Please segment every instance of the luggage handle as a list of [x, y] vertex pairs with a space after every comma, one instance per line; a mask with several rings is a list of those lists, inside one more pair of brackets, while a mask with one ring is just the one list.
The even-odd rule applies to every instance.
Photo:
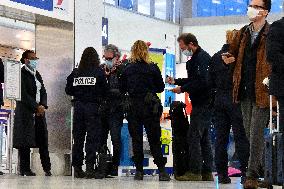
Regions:
[[276, 127], [278, 128], [274, 129], [273, 128], [273, 97], [271, 94], [269, 98], [270, 98], [270, 134], [272, 134], [276, 132], [279, 132], [280, 128], [279, 119], [280, 112], [279, 114], [279, 104], [277, 100], [277, 123]]

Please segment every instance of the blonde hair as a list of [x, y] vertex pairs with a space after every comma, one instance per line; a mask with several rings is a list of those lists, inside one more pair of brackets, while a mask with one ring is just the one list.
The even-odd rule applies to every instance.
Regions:
[[131, 53], [130, 62], [133, 63], [137, 62], [138, 61], [143, 61], [147, 63], [150, 63], [149, 52], [149, 48], [147, 44], [143, 41], [141, 40], [139, 40], [135, 42], [131, 49]]
[[231, 44], [236, 36], [238, 31], [239, 30], [233, 29], [235, 30], [227, 30], [226, 33], [226, 40], [227, 44]]

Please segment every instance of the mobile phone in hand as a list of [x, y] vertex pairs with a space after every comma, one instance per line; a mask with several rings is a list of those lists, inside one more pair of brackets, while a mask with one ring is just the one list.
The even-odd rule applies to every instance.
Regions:
[[221, 54], [223, 56], [229, 57], [227, 58], [234, 56], [228, 52]]

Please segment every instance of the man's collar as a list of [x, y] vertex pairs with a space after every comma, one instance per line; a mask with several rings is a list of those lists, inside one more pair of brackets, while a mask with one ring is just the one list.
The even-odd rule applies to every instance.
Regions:
[[[256, 32], [259, 32], [263, 30], [263, 34], [266, 35], [268, 34], [269, 30], [269, 28], [270, 24], [266, 21], [264, 25], [261, 27], [259, 31]], [[251, 22], [248, 27], [249, 31], [251, 32], [255, 32], [253, 28], [253, 22]]]

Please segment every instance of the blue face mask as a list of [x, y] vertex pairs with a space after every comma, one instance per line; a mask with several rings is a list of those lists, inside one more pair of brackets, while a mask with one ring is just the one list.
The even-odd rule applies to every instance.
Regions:
[[108, 68], [112, 68], [113, 66], [113, 62], [110, 60], [106, 60], [105, 63], [106, 64]]
[[193, 55], [193, 51], [191, 49], [190, 51], [186, 49], [187, 50], [182, 51], [182, 52], [185, 56], [189, 57]]
[[36, 69], [38, 64], [38, 60], [30, 60], [29, 63], [30, 67], [34, 69]]

